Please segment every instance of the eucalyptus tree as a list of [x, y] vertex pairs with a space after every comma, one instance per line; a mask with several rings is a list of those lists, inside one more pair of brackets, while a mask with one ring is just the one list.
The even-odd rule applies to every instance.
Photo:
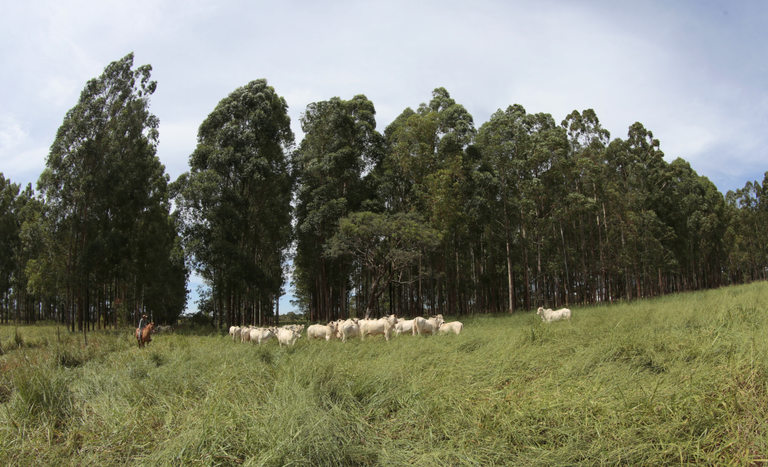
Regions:
[[729, 260], [733, 280], [743, 282], [761, 279], [765, 280], [768, 276], [768, 231], [765, 227], [768, 223], [768, 172], [766, 172], [762, 185], [758, 180], [746, 182], [744, 188], [733, 191], [729, 191], [726, 196], [733, 217], [734, 243]]
[[20, 189], [18, 184], [12, 183], [10, 179], [6, 179], [0, 172], [0, 291], [2, 295], [0, 305], [2, 309], [0, 313], [0, 322], [8, 322], [11, 318], [12, 305], [10, 296], [14, 286], [14, 278], [18, 270], [17, 260], [20, 243], [19, 231], [20, 227], [16, 207]]
[[142, 280], [145, 270], [139, 265], [148, 261], [140, 256], [140, 243], [150, 224], [163, 221], [168, 216], [167, 177], [156, 153], [159, 136], [159, 119], [149, 112], [149, 99], [156, 89], [156, 82], [151, 80], [151, 65], [146, 65], [133, 69], [133, 53], [107, 66], [100, 77], [88, 81], [75, 107], [68, 111], [52, 145], [46, 161], [46, 167], [38, 180], [38, 188], [46, 203], [46, 222], [52, 234], [52, 240], [63, 244], [67, 311], [82, 329], [84, 320], [92, 325], [91, 304], [96, 304], [98, 313], [105, 311], [102, 306], [107, 300], [102, 285], [112, 284], [112, 302], [116, 302], [116, 289], [120, 289], [120, 302], [130, 302], [136, 313], [147, 306], [142, 297], [147, 283]]
[[[572, 165], [567, 175], [565, 202], [561, 203], [555, 211], [554, 236], [560, 239], [561, 252], [563, 260], [565, 301], [567, 305], [572, 298], [571, 292], [580, 289], [583, 297], [585, 292], [583, 287], [575, 287], [586, 281], [575, 281], [570, 273], [586, 268], [588, 257], [597, 256], [595, 263], [588, 274], [595, 285], [595, 300], [611, 300], [611, 283], [608, 279], [608, 271], [610, 263], [610, 248], [607, 219], [607, 208], [609, 204], [607, 196], [612, 175], [605, 170], [605, 150], [610, 141], [610, 133], [603, 128], [594, 110], [588, 109], [581, 112], [575, 110], [562, 121], [561, 125], [566, 131], [569, 144], [570, 157]], [[579, 229], [566, 228], [578, 221]], [[598, 248], [587, 248], [587, 244], [596, 244]], [[573, 269], [576, 264], [582, 264], [583, 268]], [[565, 233], [569, 233], [567, 242]]]
[[[421, 104], [416, 111], [408, 107], [385, 129], [386, 155], [375, 171], [380, 196], [389, 212], [418, 212], [441, 234], [442, 246], [429, 257], [427, 267], [433, 271], [431, 291], [425, 295], [438, 295], [431, 302], [441, 307], [445, 302], [448, 312], [459, 312], [466, 309], [467, 294], [474, 286], [462, 271], [468, 269], [474, 271], [469, 236], [474, 211], [470, 207], [474, 198], [473, 177], [479, 157], [471, 146], [476, 132], [472, 115], [453, 99], [445, 88], [435, 88], [430, 102]], [[418, 298], [420, 302], [426, 298], [419, 281]], [[413, 275], [423, 277], [421, 270]]]
[[529, 310], [531, 304], [531, 281], [530, 250], [536, 246], [536, 289], [537, 295], [542, 289], [541, 281], [543, 277], [542, 243], [549, 237], [547, 222], [560, 198], [565, 195], [562, 191], [565, 181], [562, 166], [567, 150], [567, 142], [564, 130], [556, 125], [549, 114], [528, 114], [521, 105], [517, 104], [508, 107], [505, 111], [499, 110], [480, 129], [477, 140], [485, 163], [491, 170], [498, 188], [498, 221], [503, 227], [503, 242], [505, 246], [508, 304], [508, 311], [513, 313], [515, 304], [514, 286], [513, 245], [519, 245], [521, 263], [523, 299], [524, 307]]
[[338, 231], [340, 219], [361, 209], [364, 202], [370, 198], [370, 188], [362, 174], [381, 157], [382, 136], [376, 131], [375, 110], [373, 103], [363, 95], [358, 95], [347, 101], [336, 97], [329, 100], [309, 104], [301, 117], [302, 130], [306, 135], [297, 149], [294, 164], [298, 188], [296, 194], [297, 247], [294, 262], [296, 287], [301, 290], [300, 295], [309, 298], [308, 307], [312, 317], [322, 317], [331, 321], [336, 314], [345, 315], [350, 276], [354, 265], [343, 257], [326, 257], [323, 247]]
[[253, 323], [256, 319], [271, 315], [273, 303], [283, 284], [283, 266], [291, 240], [291, 201], [293, 185], [289, 156], [294, 140], [285, 100], [262, 78], [235, 90], [220, 102], [199, 127], [197, 147], [189, 157], [190, 171], [180, 176], [173, 186], [179, 216], [184, 226], [184, 241], [193, 267], [213, 288], [213, 298], [217, 304], [219, 325], [236, 321]]
[[508, 312], [513, 313], [515, 309], [514, 282], [514, 273], [512, 261], [512, 233], [517, 230], [518, 218], [514, 213], [519, 210], [519, 200], [520, 200], [518, 167], [520, 162], [531, 148], [530, 134], [532, 130], [532, 123], [524, 108], [516, 104], [503, 111], [499, 110], [492, 115], [489, 121], [481, 126], [477, 139], [478, 145], [481, 149], [484, 159], [491, 169], [497, 185], [500, 216], [499, 221], [503, 224], [506, 255], [506, 262], [508, 293]]
[[63, 244], [56, 240], [55, 232], [51, 230], [47, 217], [47, 207], [40, 198], [31, 195], [31, 187], [29, 187], [30, 196], [24, 208], [24, 212], [20, 235], [25, 256], [28, 260], [23, 265], [27, 291], [35, 297], [43, 311], [43, 319], [60, 321], [60, 315], [65, 306], [66, 290], [66, 256]]
[[[365, 318], [371, 318], [375, 304], [391, 283], [403, 282], [406, 269], [416, 264], [424, 252], [433, 250], [439, 243], [439, 233], [424, 223], [420, 215], [416, 212], [391, 214], [386, 213], [358, 212], [342, 218], [339, 223], [339, 229], [326, 245], [325, 254], [331, 257], [350, 255], [356, 257], [365, 267], [371, 275], [371, 288], [366, 305]], [[417, 278], [409, 276], [407, 281], [413, 283]]]

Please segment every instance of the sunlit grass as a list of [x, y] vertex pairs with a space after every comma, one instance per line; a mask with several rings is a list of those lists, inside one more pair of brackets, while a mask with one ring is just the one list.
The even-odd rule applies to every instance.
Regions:
[[129, 331], [91, 333], [84, 348], [82, 334], [56, 333], [56, 327], [0, 327], [0, 369], [0, 456], [10, 464], [289, 465], [631, 465], [752, 464], [765, 462], [768, 376], [768, 283], [756, 284], [615, 305], [573, 309], [572, 321], [545, 324], [533, 313], [498, 316], [460, 317], [466, 326], [460, 336], [413, 337], [406, 334], [387, 343], [380, 337], [350, 343], [300, 340], [294, 348], [234, 343], [226, 334], [158, 335], [146, 349], [138, 349]]

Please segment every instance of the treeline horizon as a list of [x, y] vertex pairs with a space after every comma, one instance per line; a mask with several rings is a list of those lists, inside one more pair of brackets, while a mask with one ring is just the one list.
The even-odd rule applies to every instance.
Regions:
[[497, 112], [477, 128], [470, 113], [443, 88], [435, 88], [429, 101], [405, 110], [381, 132], [377, 131], [375, 105], [363, 95], [310, 103], [299, 119], [304, 137], [296, 146], [285, 101], [264, 79], [252, 81], [224, 97], [198, 128], [197, 146], [189, 158], [189, 170], [171, 182], [156, 154], [160, 121], [149, 112], [149, 98], [156, 89], [149, 64], [133, 70], [133, 53], [109, 65], [102, 76], [88, 82], [76, 106], [63, 118], [35, 191], [30, 185], [23, 189], [0, 175], [1, 322], [59, 321], [79, 330], [134, 324], [144, 312], [160, 323], [175, 323], [186, 307], [189, 272], [196, 271], [207, 285], [199, 290], [198, 314], [219, 326], [277, 323], [279, 297], [284, 294], [288, 264], [293, 263], [294, 305], [313, 322], [358, 316], [493, 313], [611, 302], [765, 280], [768, 263], [768, 176], [724, 195], [681, 158], [666, 162], [658, 140], [639, 121], [629, 126], [627, 138], [611, 138], [592, 109], [572, 112], [558, 124], [549, 113], [529, 113], [517, 103]]

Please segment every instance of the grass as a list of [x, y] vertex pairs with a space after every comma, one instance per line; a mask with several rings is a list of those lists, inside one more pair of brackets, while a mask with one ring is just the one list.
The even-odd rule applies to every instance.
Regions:
[[380, 337], [346, 343], [300, 340], [294, 348], [278, 347], [274, 340], [262, 346], [235, 343], [225, 334], [158, 335], [146, 349], [137, 349], [129, 331], [89, 333], [87, 348], [82, 346], [82, 335], [63, 332], [58, 340], [54, 326], [0, 327], [0, 462], [15, 465], [356, 465], [765, 465], [768, 461], [768, 398], [768, 282], [607, 306], [574, 308], [572, 321], [543, 324], [535, 314], [462, 317], [465, 327], [461, 336], [400, 337], [388, 343]]

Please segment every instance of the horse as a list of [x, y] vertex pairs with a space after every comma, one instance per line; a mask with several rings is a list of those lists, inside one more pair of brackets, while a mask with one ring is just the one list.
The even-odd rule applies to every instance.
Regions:
[[150, 336], [154, 329], [154, 322], [147, 324], [141, 331], [141, 335], [138, 327], [135, 332], [139, 347], [144, 347], [144, 345], [152, 340]]

